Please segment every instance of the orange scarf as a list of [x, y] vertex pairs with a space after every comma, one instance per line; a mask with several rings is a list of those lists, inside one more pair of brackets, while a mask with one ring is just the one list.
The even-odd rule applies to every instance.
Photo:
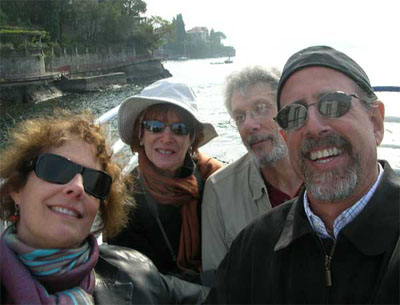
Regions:
[[[201, 195], [198, 191], [198, 182], [194, 174], [184, 178], [178, 177], [170, 177], [164, 176], [159, 173], [154, 165], [147, 157], [143, 150], [139, 150], [139, 167], [145, 187], [158, 203], [177, 206], [181, 206], [182, 224], [177, 262], [178, 267], [184, 271], [191, 270], [197, 272], [201, 272], [201, 245], [199, 216], [197, 211]], [[198, 158], [197, 167], [200, 173], [202, 180], [205, 181], [213, 172], [222, 167], [222, 163], [201, 153], [197, 153]]]

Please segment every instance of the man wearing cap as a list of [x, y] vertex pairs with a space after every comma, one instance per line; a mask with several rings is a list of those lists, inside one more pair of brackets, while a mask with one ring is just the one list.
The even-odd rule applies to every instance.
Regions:
[[238, 130], [248, 153], [211, 176], [207, 181], [205, 186], [202, 209], [202, 257], [205, 274], [212, 274], [228, 251], [233, 240], [241, 230], [258, 216], [263, 214], [272, 208], [298, 195], [302, 183], [293, 170], [289, 158], [286, 144], [282, 136], [279, 132], [279, 125], [272, 119], [277, 115], [276, 96], [280, 73], [275, 69], [267, 69], [257, 66], [245, 68], [237, 73], [233, 73], [227, 77], [225, 89], [225, 104], [233, 124]]
[[382, 140], [384, 132], [384, 105], [375, 95], [365, 72], [358, 64], [346, 55], [332, 48], [324, 46], [315, 46], [300, 51], [290, 57], [284, 68], [279, 84], [277, 100], [279, 112], [276, 118], [287, 141], [291, 161], [295, 170], [306, 185], [298, 197], [268, 212], [240, 233], [217, 271], [216, 286], [211, 292], [207, 301], [211, 303], [255, 303], [259, 304], [304, 303], [342, 303], [357, 304], [364, 303], [399, 304], [400, 250], [399, 234], [400, 228], [400, 180], [387, 162], [377, 160], [377, 146]]

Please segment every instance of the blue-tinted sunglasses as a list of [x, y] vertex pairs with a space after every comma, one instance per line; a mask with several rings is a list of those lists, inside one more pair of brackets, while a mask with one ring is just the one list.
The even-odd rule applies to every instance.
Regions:
[[160, 121], [154, 120], [147, 120], [142, 123], [145, 129], [150, 132], [155, 133], [159, 133], [164, 131], [167, 126], [169, 126], [174, 134], [182, 136], [184, 135], [188, 135], [192, 130], [192, 128], [190, 128], [184, 123], [176, 122], [178, 123], [168, 124]]

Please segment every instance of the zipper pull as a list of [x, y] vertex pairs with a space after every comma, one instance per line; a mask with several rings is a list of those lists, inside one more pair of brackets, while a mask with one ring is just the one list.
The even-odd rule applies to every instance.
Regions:
[[332, 285], [331, 273], [330, 266], [331, 260], [331, 256], [325, 255], [325, 271], [326, 287], [331, 287]]

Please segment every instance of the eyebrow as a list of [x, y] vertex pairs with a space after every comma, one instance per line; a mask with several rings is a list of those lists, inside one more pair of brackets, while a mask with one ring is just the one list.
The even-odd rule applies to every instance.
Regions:
[[[312, 95], [318, 102], [321, 98], [321, 97], [327, 94], [332, 93], [338, 92], [341, 90], [326, 90], [328, 91], [317, 92], [319, 93], [315, 93]], [[305, 99], [303, 98], [298, 100], [297, 100], [291, 103], [292, 104], [298, 104], [305, 105], [307, 104]]]
[[[266, 104], [268, 106], [272, 108], [278, 106], [275, 103], [270, 101], [266, 99], [259, 99], [255, 101], [255, 102], [251, 108], [252, 109], [253, 109], [258, 105], [262, 104]], [[232, 110], [232, 113], [242, 113], [246, 111], [242, 110], [238, 109], [240, 110], [234, 109], [236, 110]]]

